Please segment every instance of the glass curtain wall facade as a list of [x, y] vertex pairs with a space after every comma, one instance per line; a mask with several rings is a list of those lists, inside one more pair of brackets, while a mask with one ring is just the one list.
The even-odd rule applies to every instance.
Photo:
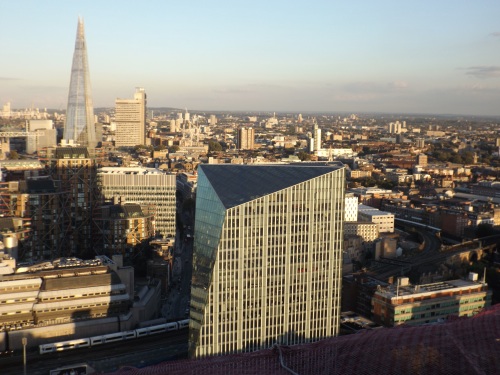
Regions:
[[270, 346], [274, 343], [289, 345], [314, 341], [338, 334], [340, 307], [345, 175], [345, 168], [282, 165], [262, 166], [201, 165], [199, 171], [196, 206], [195, 232], [190, 314], [190, 357], [253, 351]]
[[86, 42], [84, 32], [84, 24], [81, 18], [78, 21], [77, 33], [73, 58], [66, 116], [66, 120], [64, 128], [64, 140], [80, 145], [93, 148], [97, 145], [92, 97], [91, 92], [90, 78]]

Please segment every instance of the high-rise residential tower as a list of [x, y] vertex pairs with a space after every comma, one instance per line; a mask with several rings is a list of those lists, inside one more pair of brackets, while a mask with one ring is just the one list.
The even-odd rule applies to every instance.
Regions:
[[317, 124], [315, 124], [313, 130], [314, 145], [313, 147], [314, 151], [316, 151], [320, 150], [322, 146], [322, 142], [321, 129], [319, 128]]
[[343, 232], [345, 171], [343, 167], [283, 165], [232, 165], [202, 164], [198, 169], [190, 316], [189, 349], [191, 358], [257, 350], [274, 344], [300, 344], [336, 335], [339, 328]]
[[253, 128], [251, 127], [242, 127], [238, 129], [238, 148], [241, 150], [250, 150], [254, 149], [254, 144], [255, 132]]
[[63, 138], [66, 143], [72, 143], [91, 148], [97, 145], [94, 115], [92, 99], [86, 42], [84, 32], [84, 26], [83, 19], [79, 18], [72, 66], [67, 108], [66, 119]]
[[131, 147], [145, 144], [146, 124], [146, 94], [144, 88], [137, 88], [133, 99], [116, 99], [115, 104], [115, 112], [116, 130], [115, 147]]

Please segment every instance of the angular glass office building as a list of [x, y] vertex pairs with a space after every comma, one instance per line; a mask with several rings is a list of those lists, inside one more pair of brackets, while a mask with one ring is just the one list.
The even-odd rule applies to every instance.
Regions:
[[337, 334], [340, 314], [341, 278], [345, 177], [344, 167], [292, 165], [200, 165], [197, 191], [192, 285], [191, 290], [189, 347], [191, 357], [252, 351], [271, 346], [275, 343], [290, 345], [314, 341]]
[[95, 147], [97, 143], [96, 138], [96, 132], [92, 99], [86, 41], [84, 33], [84, 24], [81, 18], [78, 21], [78, 26], [72, 65], [71, 76], [63, 138], [68, 143], [72, 143], [91, 148]]

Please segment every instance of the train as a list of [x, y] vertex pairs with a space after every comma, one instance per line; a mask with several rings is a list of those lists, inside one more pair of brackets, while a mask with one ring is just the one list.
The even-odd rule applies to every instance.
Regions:
[[90, 347], [105, 344], [133, 339], [161, 333], [175, 331], [187, 328], [189, 324], [189, 318], [175, 322], [166, 323], [127, 331], [113, 333], [109, 334], [77, 339], [57, 342], [39, 345], [39, 351], [41, 355], [49, 353], [74, 349]]

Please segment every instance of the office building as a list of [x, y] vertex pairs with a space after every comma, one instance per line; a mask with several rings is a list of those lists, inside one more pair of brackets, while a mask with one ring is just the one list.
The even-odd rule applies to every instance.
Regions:
[[111, 202], [118, 198], [123, 203], [138, 203], [146, 213], [153, 213], [154, 221], [155, 233], [159, 235], [168, 237], [175, 236], [176, 230], [175, 218], [176, 208], [176, 176], [154, 168], [136, 167], [105, 167], [98, 170], [98, 174], [99, 186], [104, 199]]
[[32, 120], [34, 119], [28, 121], [28, 132], [35, 133], [35, 136], [30, 136], [26, 138], [26, 152], [29, 154], [36, 152], [41, 148], [49, 147], [53, 147], [57, 145], [57, 131], [54, 127], [53, 120]]
[[337, 335], [339, 326], [343, 235], [345, 169], [341, 167], [290, 165], [232, 165], [202, 164], [198, 169], [190, 316], [189, 352], [192, 357], [254, 351], [278, 343], [288, 345], [310, 342]]
[[238, 148], [241, 150], [250, 150], [254, 149], [254, 145], [255, 133], [254, 129], [251, 127], [242, 127], [238, 129]]
[[93, 259], [64, 258], [23, 266], [16, 267], [16, 262], [0, 248], [0, 352], [6, 349], [17, 350], [22, 349], [23, 338], [28, 338], [27, 347], [38, 349], [38, 345], [95, 336], [134, 329], [143, 321], [156, 317], [161, 294], [160, 281], [152, 280], [146, 285], [134, 280], [134, 269], [123, 265], [122, 256], [115, 256], [111, 259], [105, 256], [97, 256]]
[[460, 279], [421, 285], [410, 285], [407, 277], [398, 278], [396, 285], [392, 284], [378, 289], [372, 298], [373, 314], [374, 321], [385, 326], [394, 326], [403, 324], [414, 325], [433, 323], [445, 320], [449, 315], [462, 316], [471, 316], [476, 314], [484, 308], [491, 305], [491, 292], [484, 281], [478, 281], [478, 275], [470, 272], [468, 280]]
[[93, 148], [97, 145], [94, 114], [91, 91], [89, 68], [87, 54], [87, 47], [84, 32], [84, 23], [80, 17], [78, 24], [76, 40], [72, 66], [65, 125], [63, 140], [68, 144], [76, 144], [81, 146]]
[[115, 116], [116, 128], [115, 147], [132, 147], [138, 145], [145, 145], [146, 127], [146, 94], [144, 88], [137, 88], [133, 99], [116, 99], [115, 104]]
[[370, 247], [377, 238], [379, 238], [379, 228], [378, 224], [374, 223], [358, 221], [354, 222], [350, 222], [346, 221], [344, 224], [344, 233], [346, 236], [353, 235], [362, 237], [364, 242], [365, 246]]

